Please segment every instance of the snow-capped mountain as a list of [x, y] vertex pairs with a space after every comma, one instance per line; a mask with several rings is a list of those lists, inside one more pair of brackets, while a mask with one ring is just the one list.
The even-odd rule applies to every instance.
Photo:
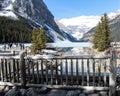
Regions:
[[[33, 27], [38, 27], [42, 26], [46, 28], [47, 32], [47, 33], [52, 40], [52, 41], [56, 42], [62, 40], [64, 40], [69, 39], [63, 35], [65, 33], [60, 31], [58, 25], [55, 23], [54, 18], [54, 17], [47, 7], [43, 1], [44, 0], [1, 0], [0, 3], [0, 16], [4, 16], [9, 17], [15, 20], [19, 20], [19, 17], [23, 17], [24, 18], [29, 22], [27, 23]], [[71, 40], [72, 42], [72, 37]]]
[[87, 32], [92, 28], [95, 27], [100, 19], [100, 16], [78, 16], [80, 17], [69, 18], [65, 18], [58, 21], [61, 23], [66, 27], [68, 28], [66, 29], [70, 30], [68, 32], [78, 39], [82, 38], [83, 34]]
[[[114, 42], [119, 42], [120, 41], [120, 35], [119, 34], [120, 34], [120, 11], [117, 11], [117, 13], [116, 14], [114, 13], [114, 14], [112, 13], [113, 14], [110, 20], [109, 25], [111, 29], [111, 37], [112, 37], [112, 41], [114, 41]], [[82, 39], [87, 40], [87, 41], [92, 41], [93, 40], [93, 35], [95, 31], [95, 27], [90, 30], [86, 34], [84, 34], [84, 37]], [[109, 15], [110, 18], [111, 14]], [[117, 14], [117, 15], [116, 14]]]
[[[73, 36], [78, 39], [82, 38], [84, 34], [88, 32], [90, 30], [97, 25], [100, 20], [101, 16], [78, 16], [80, 17], [68, 18], [64, 18], [58, 21], [60, 22], [60, 23], [64, 25], [67, 29], [68, 30], [65, 30], [63, 29], [65, 32], [69, 33]], [[115, 18], [119, 15], [120, 15], [120, 10], [115, 11], [117, 12], [112, 12], [108, 14], [108, 16], [110, 19], [111, 20]], [[60, 26], [59, 26], [61, 29], [63, 28]]]
[[114, 19], [118, 16], [120, 15], [120, 10], [115, 11], [117, 12], [112, 12], [108, 14], [108, 16], [110, 20]]

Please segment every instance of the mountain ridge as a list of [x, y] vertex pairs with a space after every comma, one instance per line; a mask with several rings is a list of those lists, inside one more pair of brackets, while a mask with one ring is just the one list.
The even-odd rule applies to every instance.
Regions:
[[[85, 34], [88, 32], [97, 25], [100, 20], [101, 16], [77, 16], [79, 17], [65, 18], [61, 19], [58, 21], [66, 27], [66, 29], [69, 29], [67, 31], [63, 29], [65, 32], [72, 34], [72, 36], [73, 36], [78, 39], [82, 38], [84, 35]], [[119, 14], [120, 16], [120, 10], [115, 11], [117, 12], [112, 12], [108, 14], [109, 19], [111, 20], [115, 19]], [[59, 27], [61, 27], [60, 25]]]
[[[27, 23], [33, 27], [42, 27], [40, 26], [46, 27], [47, 31], [48, 31], [47, 33], [50, 37], [51, 35], [54, 42], [61, 40], [65, 40], [68, 39], [68, 38], [63, 35], [58, 26], [54, 20], [54, 17], [47, 7], [43, 1], [44, 0], [1, 0], [0, 3], [0, 16], [4, 16], [9, 17], [12, 19], [18, 20], [19, 19], [18, 17], [20, 16], [24, 18], [29, 22]], [[72, 37], [71, 39], [68, 40], [71, 40], [72, 41]], [[69, 33], [68, 35], [70, 35]]]
[[[120, 15], [118, 15], [118, 16], [111, 20], [110, 19], [109, 25], [111, 29], [111, 37], [113, 42], [119, 42], [120, 40], [120, 35], [119, 37], [120, 31], [120, 26], [119, 28], [120, 24]], [[92, 41], [94, 32], [95, 31], [95, 27], [90, 30], [85, 34], [84, 35], [83, 39], [88, 41]]]

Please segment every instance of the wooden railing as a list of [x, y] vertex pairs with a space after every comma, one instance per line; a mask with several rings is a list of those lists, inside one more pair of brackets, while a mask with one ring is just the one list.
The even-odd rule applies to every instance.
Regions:
[[60, 57], [46, 58], [48, 59], [40, 58], [36, 59], [25, 57], [24, 53], [22, 53], [20, 54], [20, 58], [0, 58], [0, 81], [5, 82], [10, 82], [13, 84], [15, 84], [23, 87], [30, 86], [34, 86], [39, 87], [44, 86], [52, 88], [71, 88], [76, 89], [74, 88], [85, 89], [90, 88], [94, 90], [109, 90], [109, 95], [111, 96], [115, 96], [116, 86], [116, 69], [117, 67], [115, 51], [113, 51], [111, 55], [102, 57], [88, 56], [72, 56]]

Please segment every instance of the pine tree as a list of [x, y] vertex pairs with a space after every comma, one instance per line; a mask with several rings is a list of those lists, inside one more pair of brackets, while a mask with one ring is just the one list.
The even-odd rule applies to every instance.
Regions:
[[32, 52], [35, 53], [39, 53], [41, 50], [46, 48], [47, 38], [46, 32], [45, 31], [43, 27], [39, 29], [34, 29], [32, 35]]
[[97, 26], [95, 31], [93, 41], [94, 45], [95, 46], [93, 47], [98, 49], [98, 51], [103, 51], [108, 48], [110, 47], [111, 38], [110, 33], [111, 33], [109, 25], [109, 20], [106, 13], [101, 17], [101, 20]]
[[99, 41], [100, 37], [100, 32], [98, 31], [102, 29], [99, 28], [101, 28], [100, 24], [102, 23], [99, 22], [98, 26], [97, 26], [95, 31], [93, 40], [94, 46], [93, 46], [95, 49], [98, 48]]

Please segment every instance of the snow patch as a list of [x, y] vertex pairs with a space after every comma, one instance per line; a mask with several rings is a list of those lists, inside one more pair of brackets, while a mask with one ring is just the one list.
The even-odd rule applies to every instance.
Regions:
[[108, 16], [110, 19], [114, 19], [115, 18], [119, 15], [120, 15], [120, 9], [115, 12], [112, 12], [108, 14]]
[[5, 8], [3, 9], [6, 10], [13, 10], [13, 5], [11, 4]]
[[11, 18], [18, 19], [18, 17], [11, 11], [1, 11], [0, 14], [0, 16], [13, 17]]
[[12, 3], [16, 2], [14, 1], [16, 0], [12, 0]]
[[13, 11], [13, 5], [12, 5], [15, 0], [10, 1], [12, 0], [6, 0], [2, 3], [2, 7], [3, 7], [2, 11], [0, 11], [0, 16], [13, 17], [11, 18], [18, 19], [14, 12]]
[[15, 85], [9, 82], [4, 82], [0, 81], [0, 86], [7, 86], [5, 85], [9, 86], [13, 86]]
[[50, 54], [46, 55], [46, 54], [41, 55], [39, 54], [35, 55], [29, 55], [25, 58], [30, 58], [35, 60], [43, 58], [44, 59], [48, 59], [49, 61], [49, 59], [54, 57], [54, 55]]
[[72, 34], [73, 37], [77, 38], [77, 40], [78, 40], [83, 37], [83, 33], [78, 32], [74, 32], [76, 33]]

